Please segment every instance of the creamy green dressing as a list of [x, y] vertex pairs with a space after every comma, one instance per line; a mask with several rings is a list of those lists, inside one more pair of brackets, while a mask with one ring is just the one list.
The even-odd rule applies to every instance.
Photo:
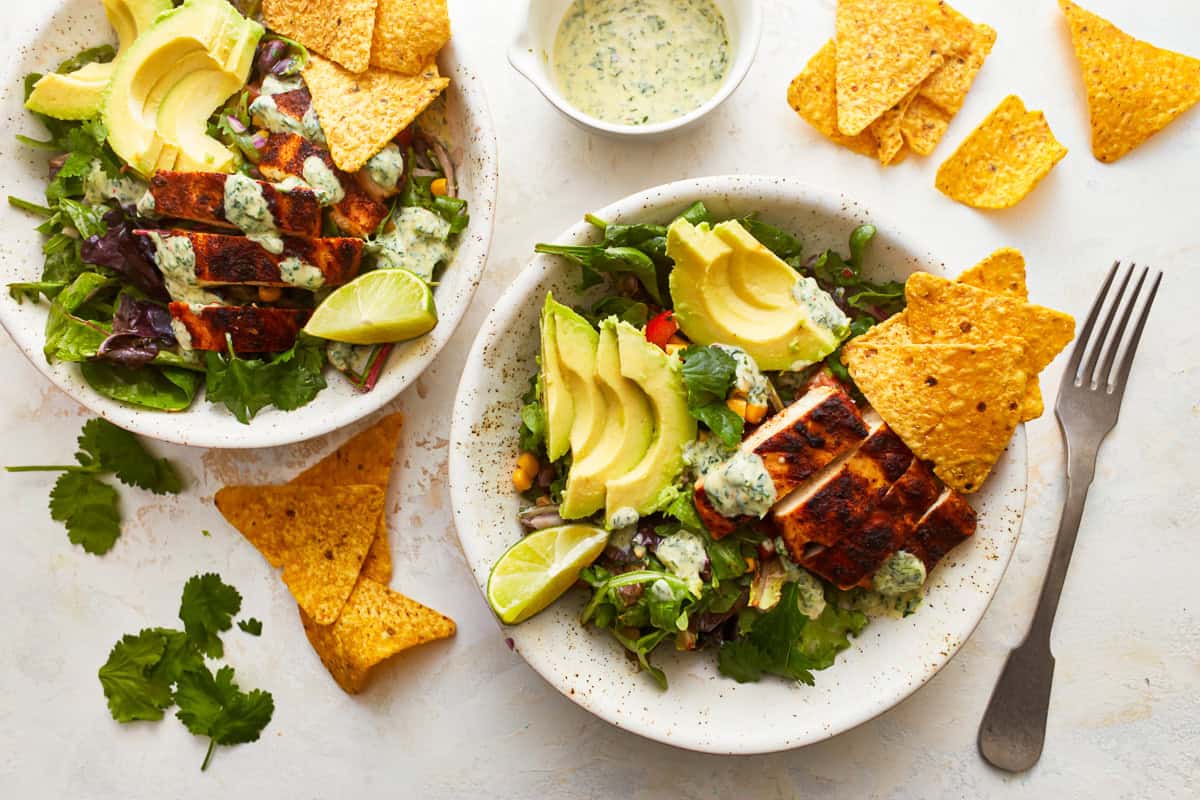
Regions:
[[756, 404], [766, 404], [768, 396], [768, 387], [767, 380], [752, 357], [741, 348], [736, 346], [721, 344], [714, 344], [714, 346], [730, 354], [736, 361], [735, 387], [746, 396], [749, 403]]
[[404, 169], [404, 160], [399, 148], [396, 144], [390, 143], [366, 163], [365, 167], [368, 176], [377, 186], [388, 191], [395, 191], [402, 177]]
[[326, 141], [315, 111], [310, 105], [301, 119], [297, 119], [279, 109], [273, 96], [301, 88], [302, 84], [299, 79], [282, 81], [274, 76], [268, 76], [262, 83], [259, 96], [250, 105], [248, 110], [254, 122], [272, 132], [297, 134], [315, 143], [322, 144]]
[[[790, 566], [789, 573], [789, 580], [794, 580], [797, 587], [797, 600], [799, 609], [803, 614], [811, 619], [817, 619], [822, 613], [826, 606], [823, 587], [820, 581], [809, 572], [791, 564], [790, 560], [785, 560], [785, 566]], [[790, 573], [795, 570], [794, 576]]]
[[900, 550], [891, 555], [875, 573], [872, 581], [875, 591], [889, 597], [900, 595], [920, 589], [926, 580], [926, 569], [923, 562], [913, 554]]
[[191, 304], [209, 305], [222, 303], [221, 299], [215, 295], [200, 288], [196, 279], [195, 266], [195, 254], [190, 239], [185, 236], [164, 235], [156, 231], [150, 231], [148, 235], [155, 246], [154, 260], [164, 278], [165, 285], [169, 295], [174, 300]]
[[340, 181], [320, 156], [309, 156], [302, 164], [302, 175], [304, 180], [314, 191], [320, 204], [324, 206], [335, 205], [344, 199], [345, 193]]
[[615, 530], [630, 528], [636, 524], [639, 518], [638, 512], [634, 507], [624, 506], [615, 510], [609, 519], [609, 523], [608, 527]]
[[224, 213], [226, 221], [242, 230], [250, 240], [259, 244], [268, 252], [277, 255], [283, 252], [283, 242], [261, 185], [256, 181], [240, 173], [235, 172], [227, 176], [224, 186]]
[[691, 441], [684, 447], [683, 458], [684, 462], [691, 470], [693, 477], [697, 478], [705, 476], [711, 468], [727, 460], [734, 455], [736, 449], [726, 447], [717, 437], [712, 435]]
[[281, 278], [285, 283], [298, 288], [312, 290], [320, 288], [324, 283], [324, 274], [315, 266], [296, 257], [289, 257], [282, 260], [279, 264]]
[[393, 229], [371, 242], [371, 248], [376, 257], [376, 265], [381, 268], [402, 268], [408, 270], [430, 282], [438, 264], [451, 258], [454, 250], [448, 242], [450, 224], [440, 216], [423, 207], [404, 207], [393, 221]]
[[427, 138], [435, 140], [448, 149], [450, 146], [450, 128], [447, 114], [446, 95], [441, 93], [418, 117], [415, 123]]
[[552, 67], [565, 98], [585, 113], [607, 122], [630, 125], [660, 122], [680, 117], [701, 106], [717, 92], [728, 71], [731, 50], [725, 20], [711, 0], [574, 0], [559, 25], [553, 49]]
[[83, 183], [84, 193], [83, 201], [90, 206], [110, 200], [116, 200], [121, 206], [136, 206], [147, 192], [147, 184], [134, 178], [125, 176], [114, 178], [108, 176], [99, 160], [93, 159]]
[[178, 344], [181, 353], [191, 351], [193, 342], [190, 333], [184, 324], [179, 320], [172, 318], [171, 323], [172, 330]]
[[707, 554], [702, 540], [695, 534], [685, 531], [681, 531], [661, 539], [654, 553], [668, 570], [687, 583], [690, 591], [698, 597], [704, 585], [699, 575], [707, 562]]
[[850, 321], [846, 314], [839, 308], [831, 295], [820, 288], [815, 279], [802, 275], [792, 289], [792, 296], [807, 312], [811, 321], [818, 326], [837, 332], [847, 329]]
[[156, 201], [152, 192], [146, 190], [136, 204], [136, 214], [143, 217], [152, 217], [156, 216]]
[[711, 467], [705, 475], [704, 487], [705, 493], [717, 511], [725, 517], [746, 515], [762, 518], [776, 501], [777, 495], [774, 485], [761, 457], [754, 453], [739, 450], [729, 459]]

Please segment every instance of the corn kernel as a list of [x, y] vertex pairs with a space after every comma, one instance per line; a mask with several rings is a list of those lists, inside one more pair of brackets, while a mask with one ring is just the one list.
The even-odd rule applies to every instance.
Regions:
[[513, 483], [518, 492], [524, 492], [529, 490], [533, 484], [533, 476], [519, 467], [514, 470], [512, 478]]
[[282, 292], [281, 288], [270, 286], [258, 286], [258, 297], [260, 302], [272, 303], [280, 299]]
[[747, 422], [754, 424], [759, 423], [765, 416], [768, 408], [766, 404], [753, 403], [747, 405], [745, 418]]
[[745, 562], [747, 567], [747, 571], [754, 571], [757, 563], [755, 558], [750, 556], [745, 557]]
[[745, 420], [747, 411], [747, 401], [744, 399], [736, 397], [730, 397], [726, 402], [727, 407]]
[[687, 345], [683, 343], [668, 342], [665, 347], [665, 350], [668, 355], [674, 355], [687, 348]]
[[517, 467], [530, 475], [536, 475], [540, 469], [540, 464], [537, 458], [533, 453], [527, 452], [522, 452], [517, 461]]
[[445, 196], [447, 193], [447, 180], [444, 178], [437, 178], [431, 182], [430, 187], [431, 193], [436, 196]]

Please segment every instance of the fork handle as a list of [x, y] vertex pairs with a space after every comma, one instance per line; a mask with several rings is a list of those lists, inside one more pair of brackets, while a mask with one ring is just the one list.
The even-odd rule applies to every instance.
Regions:
[[990, 700], [979, 730], [978, 745], [981, 755], [994, 766], [1012, 772], [1023, 772], [1037, 763], [1042, 751], [1055, 661], [1050, 649], [1050, 634], [1090, 485], [1094, 476], [1096, 448], [1072, 448], [1068, 434], [1067, 497], [1051, 559], [1031, 626], [1022, 643], [1010, 653]]

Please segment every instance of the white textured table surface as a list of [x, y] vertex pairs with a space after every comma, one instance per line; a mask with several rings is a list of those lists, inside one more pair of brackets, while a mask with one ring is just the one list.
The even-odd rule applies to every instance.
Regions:
[[[463, 0], [453, 5], [456, 36], [477, 52], [500, 139], [502, 179], [494, 246], [488, 274], [459, 333], [429, 372], [397, 402], [408, 424], [389, 500], [396, 566], [393, 586], [455, 617], [458, 637], [405, 654], [379, 671], [366, 694], [348, 698], [330, 681], [306, 641], [285, 588], [256, 552], [219, 518], [210, 497], [225, 482], [283, 481], [343, 439], [339, 435], [290, 448], [242, 454], [159, 447], [184, 467], [189, 489], [168, 501], [122, 489], [127, 529], [112, 553], [97, 559], [70, 545], [46, 510], [47, 476], [0, 475], [4, 551], [0, 566], [5, 645], [0, 651], [0, 797], [345, 797], [359, 791], [404, 798], [488, 797], [1196, 797], [1200, 792], [1200, 607], [1194, 584], [1200, 553], [1200, 227], [1200, 112], [1194, 111], [1115, 166], [1100, 165], [1090, 155], [1084, 98], [1063, 22], [1053, 0], [959, 0], [961, 11], [998, 29], [998, 44], [937, 154], [887, 170], [819, 140], [784, 104], [785, 84], [832, 32], [834, 0], [769, 2], [760, 56], [740, 90], [702, 126], [666, 144], [640, 146], [592, 138], [569, 125], [506, 65], [503, 54], [519, 3]], [[556, 234], [586, 211], [638, 189], [680, 177], [728, 172], [793, 174], [860, 199], [878, 224], [914, 230], [953, 266], [965, 267], [1002, 244], [1025, 250], [1033, 299], [1082, 316], [1107, 266], [1118, 256], [1152, 264], [1168, 273], [1137, 360], [1121, 423], [1105, 445], [1055, 629], [1056, 676], [1045, 756], [1031, 773], [1014, 777], [992, 770], [975, 754], [975, 731], [1007, 649], [1022, 637], [1045, 565], [1063, 497], [1061, 443], [1052, 416], [1030, 423], [1030, 491], [1023, 533], [1007, 577], [977, 633], [944, 671], [900, 707], [838, 738], [803, 750], [763, 757], [721, 758], [675, 750], [612, 728], [558, 695], [509, 650], [469, 575], [452, 530], [446, 471], [448, 411], [473, 331], [537, 241]], [[219, 751], [208, 773], [197, 771], [205, 746], [173, 720], [120, 727], [109, 718], [95, 675], [113, 641], [146, 625], [172, 625], [187, 576], [215, 569], [244, 594], [244, 611], [265, 621], [261, 639], [229, 632], [226, 654], [244, 684], [273, 690], [278, 711], [260, 743]], [[932, 188], [937, 163], [1009, 92], [1040, 108], [1071, 153], [1030, 197], [1013, 210], [985, 215], [954, 203]], [[37, 463], [69, 456], [85, 413], [47, 383], [4, 336], [0, 339], [0, 438], [4, 463]], [[1090, 7], [1159, 45], [1196, 51], [1200, 6], [1188, 0], [1092, 0]], [[1062, 358], [1042, 378], [1048, 399], [1056, 390]]]

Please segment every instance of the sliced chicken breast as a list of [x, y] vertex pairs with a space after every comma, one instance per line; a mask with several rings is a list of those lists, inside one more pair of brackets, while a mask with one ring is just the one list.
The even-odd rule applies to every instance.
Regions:
[[286, 350], [293, 345], [299, 332], [312, 314], [312, 310], [276, 307], [208, 305], [194, 306], [176, 301], [169, 304], [170, 315], [187, 331], [190, 342], [182, 342], [193, 350], [225, 352], [228, 347], [226, 340], [227, 333], [236, 353], [270, 353]]
[[[839, 386], [820, 386], [807, 393], [759, 426], [739, 447], [744, 451], [759, 455], [775, 487], [777, 497], [783, 497], [867, 436], [868, 432], [861, 416], [851, 398]], [[695, 504], [700, 517], [714, 538], [726, 536], [740, 525], [753, 524], [756, 520], [751, 517], [728, 518], [719, 513], [704, 492], [704, 479], [700, 477], [695, 486]]]
[[361, 262], [364, 240], [349, 237], [335, 238], [282, 237], [283, 247], [279, 254], [270, 253], [257, 243], [243, 236], [195, 232], [175, 229], [163, 235], [185, 237], [190, 240], [194, 256], [196, 281], [201, 286], [241, 284], [299, 288], [313, 290], [326, 286], [341, 285], [357, 275]]
[[[225, 183], [228, 175], [221, 173], [160, 171], [150, 179], [150, 190], [155, 202], [155, 210], [160, 216], [231, 228], [236, 227], [225, 218]], [[321, 231], [321, 209], [315, 193], [310, 189], [302, 187], [283, 192], [270, 182], [257, 181], [277, 228], [283, 233], [314, 237], [319, 236]]]
[[929, 572], [953, 548], [974, 534], [977, 522], [976, 512], [961, 493], [947, 488], [920, 519], [911, 535], [898, 548], [911, 553], [921, 559]]

